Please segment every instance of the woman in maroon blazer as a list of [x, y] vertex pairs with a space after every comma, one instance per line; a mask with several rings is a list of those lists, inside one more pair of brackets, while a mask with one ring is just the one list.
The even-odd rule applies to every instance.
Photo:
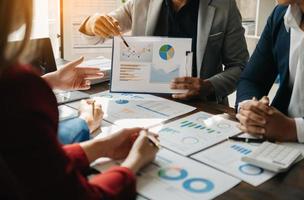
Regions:
[[[99, 199], [134, 199], [136, 195], [135, 188], [135, 173], [142, 167], [154, 159], [157, 149], [150, 141], [146, 132], [138, 128], [126, 129], [106, 138], [63, 147], [57, 142], [58, 113], [56, 99], [48, 84], [32, 71], [30, 66], [19, 64], [30, 35], [30, 30], [32, 19], [32, 0], [0, 0], [0, 90], [1, 94], [0, 103], [0, 125], [1, 129], [0, 136], [0, 154], [1, 162], [9, 173], [3, 175], [11, 176], [8, 180], [14, 180], [15, 193], [22, 199]], [[84, 175], [89, 168], [89, 164], [100, 157], [108, 157], [114, 159], [125, 159], [121, 166], [113, 168], [102, 174], [96, 176], [88, 181]], [[8, 47], [8, 38], [11, 33], [18, 30], [21, 26], [25, 27], [24, 39], [18, 47]], [[8, 190], [0, 190], [0, 200], [5, 194]], [[96, 106], [95, 114], [102, 112], [101, 107]], [[7, 179], [2, 179], [1, 184]], [[153, 136], [148, 136], [156, 140]]]

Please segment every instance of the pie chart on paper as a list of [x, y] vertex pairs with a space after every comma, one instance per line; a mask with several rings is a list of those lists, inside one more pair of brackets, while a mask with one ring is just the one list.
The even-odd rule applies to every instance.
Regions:
[[161, 47], [159, 51], [160, 57], [164, 60], [169, 60], [173, 58], [175, 53], [175, 52], [174, 48], [170, 45], [168, 44], [166, 44], [162, 46]]

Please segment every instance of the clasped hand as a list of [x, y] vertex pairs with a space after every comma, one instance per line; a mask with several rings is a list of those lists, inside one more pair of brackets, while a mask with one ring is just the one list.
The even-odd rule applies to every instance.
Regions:
[[268, 139], [268, 140], [279, 141], [286, 141], [293, 142], [297, 140], [296, 127], [294, 119], [289, 117], [285, 115], [275, 108], [269, 105], [269, 101], [268, 97], [264, 97], [259, 101], [254, 98], [251, 100], [240, 103], [239, 108], [239, 113], [235, 116], [240, 122], [239, 128], [244, 132], [250, 133], [250, 134]]

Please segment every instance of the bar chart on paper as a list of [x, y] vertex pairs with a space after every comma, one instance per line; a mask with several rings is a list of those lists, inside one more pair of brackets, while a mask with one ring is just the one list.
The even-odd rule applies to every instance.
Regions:
[[254, 186], [257, 186], [268, 180], [276, 174], [265, 170], [259, 167], [252, 165], [246, 163], [241, 161], [242, 157], [250, 154], [257, 148], [259, 144], [248, 143], [244, 143], [231, 141], [227, 141], [211, 148], [191, 156], [193, 158], [216, 168], [234, 176], [239, 178], [248, 183]]
[[224, 140], [231, 136], [238, 134], [240, 132], [237, 127], [237, 123], [223, 118], [219, 116], [215, 116], [203, 112], [199, 112], [192, 115], [186, 117], [164, 125], [155, 128], [150, 131], [158, 133], [160, 137], [161, 145], [176, 152], [186, 156], [190, 155], [204, 149], [208, 147]]

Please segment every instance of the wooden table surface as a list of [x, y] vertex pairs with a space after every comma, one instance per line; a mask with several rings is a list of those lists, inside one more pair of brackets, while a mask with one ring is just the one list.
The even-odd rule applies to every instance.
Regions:
[[[267, 200], [286, 199], [290, 200], [295, 199], [304, 200], [304, 163], [302, 160], [301, 162], [292, 167], [288, 172], [282, 173], [276, 176], [258, 187], [254, 187], [242, 181], [239, 185], [223, 194], [215, 199], [230, 200], [237, 200], [242, 199], [251, 200]], [[235, 119], [234, 116], [234, 109], [229, 107], [212, 103], [205, 103], [199, 100], [193, 100], [191, 101], [181, 102], [195, 107], [199, 110], [207, 112], [214, 114], [218, 114], [227, 113], [231, 119]], [[87, 93], [92, 95], [109, 89], [109, 83], [107, 82], [105, 83], [99, 84], [92, 87]], [[163, 97], [170, 99], [170, 96], [160, 95]]]

